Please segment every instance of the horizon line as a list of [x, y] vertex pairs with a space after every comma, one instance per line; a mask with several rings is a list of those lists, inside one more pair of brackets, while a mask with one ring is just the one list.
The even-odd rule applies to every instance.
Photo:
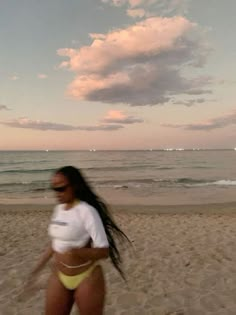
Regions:
[[235, 151], [236, 149], [236, 148], [167, 148], [159, 149], [147, 148], [145, 149], [0, 149], [0, 152], [29, 152], [33, 151], [38, 152], [47, 152], [45, 153], [52, 152], [71, 151], [77, 152], [82, 151], [90, 152], [105, 151], [151, 151], [149, 152], [156, 151], [166, 151], [170, 152], [175, 151], [227, 151], [225, 150]]

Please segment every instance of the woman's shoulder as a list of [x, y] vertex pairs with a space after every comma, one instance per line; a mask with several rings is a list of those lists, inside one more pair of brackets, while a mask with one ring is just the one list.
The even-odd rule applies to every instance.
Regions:
[[94, 207], [90, 205], [90, 204], [85, 201], [79, 201], [79, 202], [76, 207], [78, 207], [76, 208], [82, 211], [88, 210], [89, 208], [89, 210], [94, 209]]
[[76, 207], [78, 211], [81, 215], [82, 216], [88, 216], [94, 213], [95, 211], [96, 213], [96, 209], [93, 206], [88, 203], [84, 201], [80, 201], [77, 205]]
[[54, 212], [59, 212], [57, 211], [63, 210], [63, 206], [65, 205], [62, 204], [58, 204], [54, 206]]

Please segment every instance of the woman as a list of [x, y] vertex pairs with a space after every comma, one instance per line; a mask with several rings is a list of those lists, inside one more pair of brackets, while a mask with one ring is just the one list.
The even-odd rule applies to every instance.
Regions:
[[107, 207], [91, 189], [79, 170], [71, 166], [66, 166], [58, 170], [54, 175], [52, 179], [52, 188], [56, 193], [59, 204], [55, 207], [49, 227], [49, 234], [52, 240], [51, 244], [42, 256], [38, 264], [32, 272], [32, 277], [39, 273], [52, 256], [54, 261], [54, 271], [50, 277], [46, 293], [46, 315], [69, 315], [73, 305], [75, 302], [81, 315], [103, 315], [105, 292], [105, 285], [103, 272], [98, 260], [110, 257], [114, 266], [124, 279], [124, 275], [121, 268], [121, 259], [119, 251], [116, 244], [115, 237], [129, 241], [127, 237], [114, 222], [109, 213]]

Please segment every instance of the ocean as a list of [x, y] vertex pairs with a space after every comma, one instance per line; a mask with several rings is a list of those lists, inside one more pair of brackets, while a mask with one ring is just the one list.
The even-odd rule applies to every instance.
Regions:
[[229, 202], [236, 201], [236, 150], [176, 150], [170, 151], [158, 150], [142, 151], [0, 151], [0, 203], [22, 203], [53, 202], [54, 196], [50, 189], [50, 179], [55, 170], [62, 166], [71, 165], [80, 168], [94, 189], [111, 203], [130, 204], [197, 204]]

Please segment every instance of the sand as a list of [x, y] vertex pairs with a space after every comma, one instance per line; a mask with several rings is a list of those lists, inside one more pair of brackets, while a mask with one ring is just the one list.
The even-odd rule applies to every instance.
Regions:
[[[108, 260], [102, 263], [107, 283], [107, 293], [105, 315], [235, 315], [236, 311], [236, 235], [235, 231], [236, 223], [236, 203], [231, 204], [180, 206], [115, 206], [113, 216], [132, 241], [133, 248], [122, 250], [124, 258], [124, 268], [128, 281], [128, 285], [121, 279]], [[30, 294], [22, 294], [22, 285], [29, 271], [48, 242], [47, 227], [51, 211], [51, 205], [31, 205], [0, 205], [0, 218], [1, 222], [0, 237], [0, 315], [38, 315], [43, 314], [43, 310], [45, 289], [50, 271], [49, 266], [44, 269]], [[74, 307], [72, 314], [78, 314]]]

